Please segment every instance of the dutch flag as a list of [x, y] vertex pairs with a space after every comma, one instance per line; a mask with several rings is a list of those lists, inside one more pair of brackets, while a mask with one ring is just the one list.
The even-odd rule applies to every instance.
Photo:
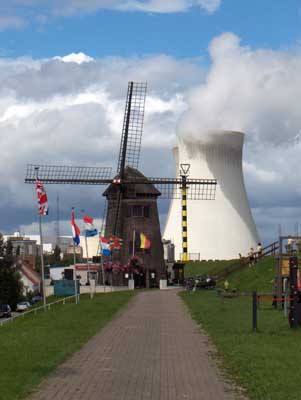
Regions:
[[83, 215], [83, 219], [85, 230], [85, 236], [87, 237], [91, 237], [96, 236], [98, 232], [96, 228], [95, 228], [93, 223], [94, 219], [93, 218], [86, 215]]
[[104, 237], [101, 237], [100, 240], [101, 245], [102, 253], [104, 256], [110, 256], [111, 254], [110, 243], [108, 239]]
[[72, 208], [71, 222], [72, 230], [72, 234], [73, 240], [76, 246], [78, 246], [80, 242], [80, 230], [75, 221], [74, 210], [74, 208]]

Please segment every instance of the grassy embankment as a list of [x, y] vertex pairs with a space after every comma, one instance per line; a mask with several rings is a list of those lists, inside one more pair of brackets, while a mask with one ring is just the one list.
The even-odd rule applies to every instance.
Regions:
[[0, 328], [0, 400], [15, 400], [25, 398], [41, 381], [45, 377], [61, 363], [76, 351], [80, 349], [88, 340], [92, 336], [110, 320], [117, 311], [127, 303], [134, 294], [134, 292], [125, 291], [113, 293], [96, 295], [92, 301], [88, 296], [81, 296], [80, 305], [75, 305], [73, 301], [68, 302], [64, 305], [60, 304], [52, 307], [50, 311], [41, 311], [34, 315], [29, 315], [7, 324]]
[[219, 260], [215, 261], [191, 261], [186, 264], [184, 270], [185, 278], [194, 277], [194, 276], [210, 274], [211, 275], [215, 275], [226, 268], [227, 267], [238, 261], [238, 260]]
[[[252, 310], [250, 298], [238, 298], [226, 299], [222, 303], [215, 292], [182, 292], [182, 297], [190, 309], [193, 316], [209, 334], [223, 360], [223, 365], [228, 374], [236, 379], [246, 389], [250, 399], [263, 400], [296, 400], [301, 398], [301, 393], [299, 365], [301, 365], [301, 329], [296, 331], [289, 328], [288, 322], [281, 311], [273, 310], [270, 301], [265, 303], [263, 308], [258, 313], [258, 332], [253, 333], [251, 329], [251, 314]], [[245, 291], [257, 290], [261, 292], [271, 292], [273, 288], [274, 268], [274, 261], [272, 257], [267, 257], [254, 267], [245, 269], [239, 272], [234, 273], [227, 278], [230, 283], [230, 287]]]

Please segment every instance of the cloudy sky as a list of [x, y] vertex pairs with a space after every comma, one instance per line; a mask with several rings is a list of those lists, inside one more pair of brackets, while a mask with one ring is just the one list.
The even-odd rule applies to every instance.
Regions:
[[[131, 80], [148, 82], [148, 92], [142, 148], [141, 170], [152, 176], [173, 176], [174, 170], [171, 149], [176, 142], [176, 135], [187, 129], [197, 134], [200, 129], [232, 129], [246, 132], [244, 159], [244, 174], [252, 211], [260, 234], [265, 244], [275, 239], [281, 225], [282, 233], [294, 233], [298, 227], [301, 232], [300, 204], [301, 192], [300, 152], [301, 148], [301, 5], [299, 0], [248, 0], [241, 2], [229, 0], [11, 0], [0, 4], [0, 232], [9, 233], [18, 230], [28, 233], [36, 233], [36, 206], [33, 188], [23, 183], [25, 169], [27, 162], [74, 165], [104, 165], [116, 168], [127, 83]], [[68, 233], [70, 207], [83, 208], [100, 220], [103, 212], [102, 189], [93, 187], [47, 186], [51, 212], [44, 227], [48, 233], [53, 232], [56, 215], [56, 196], [60, 198], [61, 233]], [[169, 204], [162, 201], [159, 205], [163, 223]]]

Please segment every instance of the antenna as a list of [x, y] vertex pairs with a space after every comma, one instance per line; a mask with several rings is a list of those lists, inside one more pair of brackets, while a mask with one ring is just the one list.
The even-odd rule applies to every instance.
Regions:
[[278, 224], [278, 235], [279, 237], [282, 236], [282, 228], [281, 224]]
[[56, 205], [56, 219], [55, 226], [56, 244], [59, 248], [60, 246], [60, 216], [59, 199], [59, 195], [57, 192]]
[[296, 221], [295, 225], [294, 229], [295, 227], [294, 231], [296, 232], [294, 232], [297, 237], [299, 234], [299, 226], [298, 221]]

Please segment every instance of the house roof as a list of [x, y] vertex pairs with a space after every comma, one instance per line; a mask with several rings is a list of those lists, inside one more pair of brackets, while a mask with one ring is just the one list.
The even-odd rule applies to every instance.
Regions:
[[19, 260], [18, 263], [20, 272], [35, 285], [39, 285], [41, 281], [41, 278], [39, 274], [31, 267], [27, 261], [23, 260]]

